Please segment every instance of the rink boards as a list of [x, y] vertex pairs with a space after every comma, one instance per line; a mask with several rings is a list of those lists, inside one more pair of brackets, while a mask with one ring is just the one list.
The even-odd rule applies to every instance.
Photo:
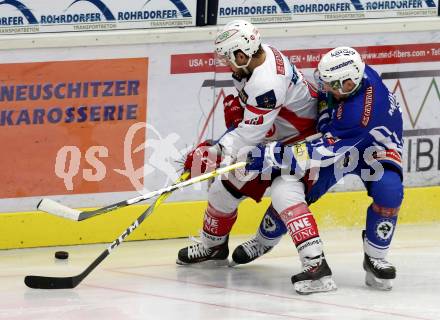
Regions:
[[[112, 34], [59, 36], [53, 35], [13, 38], [0, 41], [2, 55], [0, 93], [0, 162], [0, 248], [14, 248], [113, 241], [146, 207], [139, 206], [125, 209], [85, 222], [75, 223], [35, 212], [36, 205], [44, 196], [71, 207], [95, 208], [138, 196], [137, 190], [146, 192], [163, 188], [177, 179], [179, 166], [175, 163], [198, 141], [220, 137], [225, 131], [221, 101], [226, 95], [235, 93], [230, 76], [225, 67], [216, 64], [212, 54], [212, 42], [217, 30], [215, 26], [193, 30], [171, 29], [167, 32], [141, 31]], [[404, 181], [407, 191], [400, 217], [402, 223], [428, 222], [439, 219], [438, 188], [440, 184], [440, 91], [440, 20], [415, 18], [410, 20], [396, 19], [371, 22], [365, 21], [327, 22], [324, 29], [321, 24], [289, 24], [260, 28], [265, 41], [278, 48], [310, 79], [322, 54], [334, 46], [349, 44], [360, 51], [364, 59], [380, 73], [389, 89], [395, 93], [400, 102], [404, 121]], [[207, 194], [206, 185], [197, 185], [176, 193], [148, 219], [130, 239], [152, 239], [198, 235]], [[369, 200], [358, 181], [349, 180], [312, 207], [322, 228], [356, 226], [362, 228]], [[254, 232], [269, 200], [258, 206], [250, 201], [243, 203], [233, 234], [249, 234]]]
[[[56, 217], [40, 212], [7, 213], [0, 215], [1, 236], [0, 249], [16, 248], [110, 242], [117, 238], [148, 206], [142, 205], [135, 205], [81, 222], [76, 222]], [[203, 212], [206, 206], [206, 201], [195, 201], [191, 202], [180, 202], [164, 203], [127, 239], [132, 240], [161, 239], [197, 236], [202, 227]], [[365, 211], [371, 201], [365, 192], [335, 192], [329, 193], [311, 207], [321, 229], [355, 227], [361, 230], [365, 222]], [[440, 187], [423, 187], [419, 188], [408, 188], [405, 192], [405, 198], [399, 216], [399, 224], [440, 222]], [[232, 230], [232, 235], [245, 235], [254, 233], [266, 208], [270, 202], [270, 198], [266, 198], [258, 204], [251, 200], [245, 200], [240, 206], [238, 219]]]

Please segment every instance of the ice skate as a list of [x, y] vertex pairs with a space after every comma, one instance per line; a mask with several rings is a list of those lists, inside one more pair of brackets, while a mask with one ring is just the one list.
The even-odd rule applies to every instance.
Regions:
[[291, 281], [297, 293], [303, 295], [320, 292], [326, 292], [336, 290], [337, 286], [332, 278], [332, 273], [323, 255], [308, 259], [306, 257], [304, 267], [302, 272], [291, 277]]
[[366, 285], [376, 289], [383, 290], [392, 290], [392, 279], [395, 279], [396, 275], [396, 271], [395, 267], [384, 259], [380, 259], [371, 257], [366, 254], [365, 253], [364, 258], [363, 267], [366, 273], [365, 281]]
[[226, 240], [220, 244], [211, 247], [207, 247], [202, 241], [198, 241], [195, 239], [193, 239], [196, 243], [190, 246], [181, 249], [178, 253], [178, 257], [176, 263], [180, 265], [199, 264], [210, 266], [225, 266], [229, 264], [228, 257], [229, 253], [228, 244], [228, 237]]
[[265, 246], [259, 241], [257, 237], [255, 237], [238, 246], [234, 251], [232, 255], [232, 260], [229, 266], [233, 266], [241, 264], [245, 264], [250, 262], [267, 253], [272, 250], [273, 246]]

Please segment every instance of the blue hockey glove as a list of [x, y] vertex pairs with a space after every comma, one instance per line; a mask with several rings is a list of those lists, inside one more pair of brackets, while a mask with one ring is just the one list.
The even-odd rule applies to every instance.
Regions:
[[257, 171], [261, 173], [274, 168], [278, 169], [282, 167], [283, 144], [279, 142], [273, 142], [267, 145], [261, 144], [257, 145], [253, 150], [248, 153], [247, 160], [248, 163], [246, 167], [246, 171]]

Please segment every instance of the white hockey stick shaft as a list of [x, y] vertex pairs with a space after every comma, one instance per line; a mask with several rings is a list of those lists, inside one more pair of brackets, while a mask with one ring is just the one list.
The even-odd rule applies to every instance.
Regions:
[[193, 184], [198, 183], [223, 174], [246, 166], [246, 162], [239, 162], [231, 165], [219, 168], [213, 171], [190, 179], [182, 182], [176, 183], [167, 187], [123, 201], [116, 203], [91, 211], [82, 211], [66, 206], [47, 198], [42, 199], [37, 206], [37, 209], [63, 218], [67, 218], [75, 221], [79, 221], [108, 212], [146, 200], [175, 190], [180, 189]]

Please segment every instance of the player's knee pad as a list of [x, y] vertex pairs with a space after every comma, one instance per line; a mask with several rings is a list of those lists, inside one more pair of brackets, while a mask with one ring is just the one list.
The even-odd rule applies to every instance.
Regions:
[[258, 231], [257, 236], [262, 243], [267, 246], [275, 246], [280, 241], [282, 237], [287, 231], [287, 229], [284, 223], [281, 219], [279, 215], [271, 205], [270, 205], [266, 211], [260, 223]]
[[231, 194], [223, 185], [219, 179], [216, 179], [209, 189], [208, 196], [208, 201], [213, 208], [222, 212], [232, 212], [237, 210], [238, 206], [242, 199], [238, 199]]
[[286, 179], [282, 176], [275, 179], [272, 183], [271, 189], [272, 205], [275, 210], [280, 213], [287, 209], [291, 207], [305, 202], [305, 188], [303, 183], [298, 180], [294, 180], [291, 176]]
[[400, 174], [393, 170], [385, 169], [382, 177], [380, 180], [371, 182], [369, 185], [369, 194], [373, 199], [374, 203], [382, 207], [389, 208], [397, 208], [401, 205], [403, 198], [403, 186]]

